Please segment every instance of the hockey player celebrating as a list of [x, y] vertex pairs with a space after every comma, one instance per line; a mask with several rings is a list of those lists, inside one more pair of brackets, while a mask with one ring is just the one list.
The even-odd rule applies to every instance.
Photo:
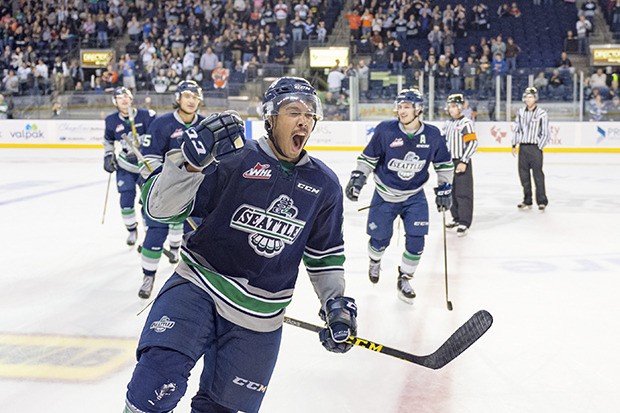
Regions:
[[138, 363], [128, 386], [125, 413], [172, 411], [186, 391], [189, 373], [197, 361], [204, 356], [204, 366], [198, 390], [192, 401], [192, 412], [258, 412], [277, 359], [285, 309], [291, 301], [300, 263], [303, 260], [321, 304], [320, 313], [327, 325], [318, 336], [327, 350], [340, 353], [348, 351], [352, 345], [345, 340], [356, 331], [356, 305], [353, 299], [344, 296], [343, 198], [337, 176], [324, 164], [306, 153], [304, 147], [323, 111], [315, 90], [305, 78], [283, 77], [271, 84], [264, 94], [263, 113], [267, 135], [255, 141], [244, 142], [243, 122], [233, 113], [213, 114], [183, 134], [181, 149], [167, 153], [162, 172], [151, 176], [143, 188], [145, 212], [163, 222], [181, 222], [192, 210], [204, 218], [197, 230], [187, 235], [181, 250], [181, 261], [153, 304], [138, 345]]
[[[144, 158], [144, 163], [141, 167], [140, 172], [145, 179], [155, 170], [163, 164], [165, 154], [170, 150], [181, 148], [176, 138], [180, 138], [185, 130], [198, 124], [205, 117], [197, 113], [203, 98], [202, 88], [193, 80], [183, 80], [178, 84], [175, 94], [174, 111], [158, 117], [152, 124], [142, 142], [140, 150]], [[183, 234], [183, 223], [170, 225], [155, 221], [145, 216], [147, 230], [141, 250], [141, 255], [143, 274], [143, 282], [137, 295], [142, 298], [150, 298], [157, 268], [163, 251], [163, 246], [167, 237], [169, 242], [171, 255], [170, 262], [174, 263], [178, 262], [179, 249]]]
[[[131, 107], [134, 98], [131, 90], [125, 87], [119, 87], [114, 92], [112, 100], [118, 111], [105, 117], [104, 150], [104, 170], [109, 173], [116, 172], [117, 189], [120, 195], [120, 204], [123, 221], [129, 233], [126, 241], [128, 245], [135, 245], [137, 238], [137, 222], [135, 208], [136, 189], [139, 176], [138, 160], [134, 151], [139, 147], [141, 140], [155, 117], [155, 111]], [[121, 149], [118, 158], [115, 153], [115, 145], [118, 141]]]
[[457, 228], [457, 236], [465, 236], [472, 223], [474, 194], [472, 164], [471, 159], [478, 146], [477, 138], [472, 120], [463, 114], [464, 96], [460, 93], [448, 95], [446, 103], [446, 109], [451, 118], [444, 123], [443, 131], [455, 168], [455, 172], [452, 191], [453, 201], [450, 211], [453, 218], [452, 223], [446, 224], [446, 228]]
[[369, 276], [371, 283], [379, 282], [381, 259], [390, 242], [393, 232], [393, 222], [399, 216], [403, 219], [405, 231], [405, 250], [398, 270], [397, 287], [399, 298], [412, 305], [415, 293], [410, 284], [422, 254], [426, 235], [428, 231], [429, 211], [423, 186], [429, 179], [428, 170], [432, 162], [437, 175], [438, 187], [435, 188], [436, 204], [439, 211], [448, 210], [451, 205], [451, 185], [454, 168], [445, 140], [438, 128], [420, 120], [424, 107], [422, 94], [416, 89], [404, 89], [397, 95], [395, 102], [395, 109], [398, 119], [385, 121], [378, 124], [370, 141], [357, 160], [357, 168], [352, 173], [345, 191], [347, 197], [353, 201], [357, 201], [361, 190], [365, 183], [369, 174], [373, 171], [376, 188], [372, 199], [367, 222], [367, 233], [370, 237], [368, 251], [370, 259]]

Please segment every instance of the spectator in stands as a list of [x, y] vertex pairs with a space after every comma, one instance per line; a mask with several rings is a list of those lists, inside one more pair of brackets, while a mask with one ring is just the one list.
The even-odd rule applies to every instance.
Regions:
[[447, 90], [448, 81], [450, 74], [450, 70], [449, 63], [445, 56], [446, 55], [440, 55], [436, 68], [436, 72], [435, 72], [437, 88], [438, 93], [442, 95], [446, 94]]
[[424, 69], [425, 76], [427, 77], [431, 76], [436, 77], [437, 71], [437, 63], [436, 59], [434, 55], [429, 55], [425, 62]]
[[569, 30], [566, 35], [565, 39], [564, 40], [564, 50], [568, 53], [577, 53], [579, 48], [578, 40], [575, 36], [573, 31]]
[[359, 39], [361, 34], [360, 30], [361, 22], [361, 17], [357, 8], [355, 8], [343, 16], [348, 20], [349, 24], [349, 28], [350, 34], [355, 40]]
[[392, 66], [392, 73], [399, 74], [403, 74], [403, 66], [406, 61], [407, 57], [406, 51], [402, 48], [400, 43], [398, 40], [394, 40], [393, 45], [390, 51], [390, 62]]
[[333, 67], [329, 73], [327, 77], [328, 90], [336, 96], [338, 96], [342, 89], [342, 82], [346, 77], [344, 73], [338, 67]]
[[372, 63], [376, 68], [386, 70], [388, 67], [390, 57], [388, 52], [385, 48], [383, 42], [379, 42], [372, 55]]
[[592, 100], [590, 100], [588, 109], [589, 115], [589, 121], [603, 121], [607, 113], [607, 107], [606, 103], [602, 98], [601, 94], [597, 94]]
[[196, 56], [193, 50], [188, 47], [190, 46], [186, 47], [182, 62], [183, 68], [183, 76], [184, 78], [187, 73], [191, 72], [195, 64], [196, 60]]
[[463, 66], [463, 70], [465, 91], [466, 95], [471, 96], [476, 89], [476, 79], [478, 75], [478, 67], [474, 60], [473, 56], [467, 56], [467, 62]]
[[161, 69], [153, 80], [152, 82], [156, 93], [165, 93], [168, 89], [169, 86], [171, 82], [166, 73], [165, 69]]
[[610, 22], [611, 22], [611, 26], [610, 28], [612, 32], [616, 32], [620, 31], [620, 0], [615, 0], [615, 1], [612, 7], [611, 13], [611, 17]]
[[477, 30], [487, 30], [490, 28], [488, 20], [488, 8], [484, 3], [480, 2], [481, 3], [475, 4], [472, 8], [474, 15], [474, 25]]
[[[132, 42], [139, 42], [142, 38], [143, 33], [144, 29], [144, 24], [139, 23], [137, 16], [133, 15], [131, 19], [127, 24], [127, 33], [129, 37]], [[148, 27], [148, 32], [150, 33], [152, 27]]]
[[288, 7], [286, 3], [282, 0], [278, 0], [277, 4], [273, 8], [277, 25], [280, 30], [284, 31], [286, 28], [288, 20]]
[[200, 59], [199, 66], [203, 73], [204, 79], [211, 79], [211, 75], [213, 71], [217, 66], [218, 62], [220, 61], [217, 55], [213, 51], [212, 47], [207, 47]]
[[594, 21], [595, 14], [597, 6], [596, 2], [592, 0], [586, 0], [582, 3], [581, 8], [581, 12], [591, 24], [591, 28], [590, 31], [593, 32], [595, 28]]
[[548, 86], [549, 83], [544, 71], [540, 71], [533, 81], [533, 86], [538, 90], [540, 98], [541, 97], [547, 96]]
[[603, 69], [599, 67], [590, 77], [590, 86], [593, 88], [607, 88], [607, 76]]
[[282, 65], [287, 66], [291, 64], [291, 60], [289, 56], [286, 53], [285, 49], [279, 47], [276, 57], [274, 58], [274, 62], [279, 64]]
[[365, 59], [360, 59], [357, 66], [356, 70], [359, 83], [359, 87], [360, 95], [364, 95], [368, 92], [369, 86], [369, 78], [370, 72], [369, 68], [365, 63]]
[[517, 70], [517, 58], [521, 51], [521, 48], [517, 45], [512, 37], [508, 37], [507, 40], [505, 54], [504, 56], [506, 61], [508, 71], [512, 72]]
[[122, 65], [119, 64], [122, 75], [123, 86], [135, 93], [136, 89], [135, 64], [131, 56], [127, 53], [122, 60]]
[[479, 97], [486, 97], [489, 90], [490, 90], [490, 86], [492, 73], [492, 69], [491, 64], [488, 60], [487, 55], [482, 55], [484, 56], [480, 57], [478, 68], [478, 85]]
[[108, 32], [109, 26], [104, 13], [100, 12], [97, 16], [95, 24], [97, 36], [97, 48], [107, 48], [109, 44], [108, 41]]
[[[510, 17], [510, 6], [507, 4], [509, 3], [503, 3], [498, 7], [497, 12], [498, 17], [502, 18], [505, 17]], [[539, 0], [533, 0], [536, 1], [541, 1]]]
[[228, 69], [224, 68], [223, 64], [222, 62], [218, 62], [217, 67], [213, 71], [211, 76], [214, 84], [214, 88], [219, 89], [224, 89], [227, 85], [229, 77], [229, 73]]
[[559, 100], [563, 99], [565, 91], [564, 81], [560, 73], [558, 68], [554, 69], [550, 78], [549, 79], [549, 88], [550, 94], [553, 99]]
[[502, 91], [504, 87], [503, 80], [505, 75], [507, 71], [507, 66], [505, 61], [500, 53], [496, 53], [493, 60], [492, 67], [494, 85], [495, 87], [498, 77], [500, 80], [500, 87]]
[[178, 57], [182, 58], [184, 54], [186, 38], [181, 29], [181, 27], [177, 26], [173, 33], [170, 37], [171, 45], [170, 43], [171, 52], [173, 57]]
[[198, 65], [194, 65], [190, 71], [185, 75], [185, 80], [192, 80], [199, 84], [202, 84], [203, 80], [204, 79], [203, 74], [199, 66]]
[[9, 118], [8, 114], [9, 110], [9, 106], [3, 94], [0, 94], [0, 120], [8, 119]]
[[588, 39], [588, 35], [592, 28], [591, 24], [584, 15], [580, 15], [576, 24], [576, 29], [578, 44], [578, 53], [583, 54], [589, 54], [588, 46], [589, 48]]
[[43, 59], [39, 58], [33, 72], [34, 78], [34, 88], [37, 93], [47, 94], [48, 87], [49, 83], [49, 67], [45, 63]]
[[406, 31], [406, 38], [409, 39], [413, 39], [418, 37], [419, 35], [419, 29], [420, 31], [419, 23], [416, 19], [416, 18], [415, 14], [410, 14], [407, 22], [406, 25], [407, 30]]
[[441, 53], [444, 34], [440, 31], [440, 27], [438, 25], [434, 25], [432, 31], [428, 33], [427, 38], [431, 48], [432, 46], [437, 53]]
[[256, 56], [252, 56], [250, 60], [244, 63], [242, 70], [243, 73], [245, 73], [247, 81], [255, 81], [258, 77], [258, 70], [261, 66]]
[[102, 74], [101, 79], [104, 84], [105, 89], [111, 88], [115, 88], [117, 86], [119, 78], [118, 72], [114, 69], [113, 65], [110, 64]]
[[503, 60], [504, 58], [505, 60], [505, 54], [507, 46], [505, 42], [504, 42], [501, 34], [494, 39], [491, 39], [492, 43], [491, 44], [490, 50], [492, 55], [500, 54]]
[[610, 104], [607, 109], [607, 120], [610, 121], [620, 121], [620, 96], [616, 95], [612, 99]]
[[270, 44], [264, 32], [261, 31], [258, 35], [256, 41], [256, 52], [259, 62], [264, 65], [264, 64], [268, 63], [268, 60], [270, 52]]
[[463, 69], [458, 58], [454, 56], [451, 61], [450, 68], [450, 89], [452, 93], [459, 92], [462, 90], [462, 75], [463, 77], [462, 69]]
[[511, 16], [517, 18], [522, 16], [522, 13], [518, 7], [516, 2], [512, 2], [510, 8], [509, 12]]
[[17, 75], [19, 83], [19, 88], [20, 94], [25, 94], [30, 92], [31, 88], [30, 81], [32, 77], [32, 68], [28, 62], [23, 61], [21, 65], [17, 70]]
[[366, 35], [371, 34], [372, 30], [372, 25], [374, 18], [374, 17], [369, 8], [365, 8], [365, 9], [360, 19], [361, 20], [361, 24], [362, 36]]
[[65, 79], [69, 74], [69, 70], [67, 65], [60, 56], [56, 56], [54, 62], [52, 72], [53, 77], [54, 81], [54, 88], [57, 93], [63, 93], [65, 90]]
[[556, 66], [560, 71], [560, 73], [572, 73], [573, 69], [572, 67], [572, 63], [570, 59], [565, 51], [564, 50], [561, 54], [560, 58], [557, 63]]

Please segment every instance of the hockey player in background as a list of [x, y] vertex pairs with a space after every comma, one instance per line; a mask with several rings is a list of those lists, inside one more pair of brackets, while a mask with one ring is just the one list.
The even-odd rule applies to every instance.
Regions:
[[412, 305], [415, 294], [410, 282], [415, 272], [424, 249], [425, 236], [428, 232], [429, 210], [423, 186], [429, 179], [428, 170], [432, 162], [437, 175], [438, 185], [435, 189], [437, 207], [439, 211], [448, 210], [452, 202], [451, 189], [454, 167], [444, 138], [438, 128], [422, 121], [421, 117], [424, 107], [423, 95], [416, 89], [404, 89], [397, 95], [395, 102], [395, 109], [398, 119], [384, 121], [378, 124], [370, 141], [357, 160], [357, 167], [352, 173], [345, 191], [347, 197], [353, 201], [357, 201], [361, 190], [372, 171], [376, 186], [369, 211], [366, 230], [369, 236], [368, 253], [370, 258], [369, 277], [372, 284], [379, 281], [381, 259], [393, 236], [393, 221], [400, 216], [403, 220], [405, 232], [405, 250], [398, 270], [397, 287], [399, 298]]
[[[193, 80], [184, 80], [179, 83], [175, 92], [174, 110], [159, 117], [153, 122], [142, 142], [140, 150], [144, 158], [144, 165], [141, 165], [141, 174], [146, 179], [149, 175], [163, 164], [165, 154], [170, 150], [181, 148], [176, 138], [180, 138], [184, 131], [193, 126], [197, 126], [204, 117], [198, 113], [203, 97], [202, 88]], [[178, 262], [179, 249], [184, 231], [183, 222], [170, 225], [155, 221], [145, 216], [147, 230], [141, 250], [143, 281], [138, 294], [142, 298], [150, 298], [158, 265], [163, 252], [164, 244], [167, 237], [169, 243], [171, 256], [169, 259], [172, 264]]]
[[516, 206], [522, 210], [532, 209], [532, 187], [531, 176], [533, 176], [536, 191], [535, 196], [539, 211], [544, 212], [548, 202], [545, 185], [545, 177], [543, 171], [543, 150], [549, 140], [549, 126], [547, 112], [537, 105], [538, 93], [536, 87], [526, 87], [522, 97], [525, 107], [520, 108], [516, 116], [513, 132], [512, 145], [512, 155], [517, 157], [517, 145], [519, 146], [518, 155], [518, 168], [519, 176], [523, 190], [523, 201]]
[[472, 120], [464, 115], [463, 110], [465, 102], [463, 94], [458, 93], [447, 96], [446, 109], [451, 118], [444, 123], [443, 132], [447, 141], [447, 145], [455, 167], [455, 172], [452, 191], [453, 201], [450, 211], [453, 218], [451, 223], [446, 224], [446, 228], [457, 228], [457, 235], [462, 236], [466, 235], [471, 225], [473, 216], [473, 202], [474, 198], [473, 175], [471, 158], [478, 146], [477, 138]]
[[[137, 238], [137, 221], [135, 209], [136, 191], [139, 175], [138, 159], [134, 151], [139, 148], [141, 140], [155, 117], [155, 111], [132, 107], [133, 95], [130, 89], [123, 87], [119, 87], [114, 92], [112, 100], [117, 109], [115, 113], [108, 115], [105, 120], [104, 144], [104, 170], [109, 173], [116, 172], [117, 189], [120, 195], [120, 204], [123, 221], [129, 233], [126, 241], [128, 245], [135, 245]], [[121, 147], [118, 157], [116, 156], [115, 147], [116, 142]], [[135, 137], [132, 128], [132, 121], [135, 128]]]
[[263, 114], [267, 135], [257, 140], [244, 141], [243, 121], [232, 113], [213, 114], [183, 134], [181, 149], [167, 153], [162, 172], [151, 176], [143, 188], [144, 211], [153, 218], [167, 222], [181, 222], [192, 211], [204, 218], [197, 230], [186, 235], [181, 251], [182, 260], [155, 300], [142, 332], [137, 351], [138, 363], [128, 386], [125, 413], [172, 411], [186, 391], [189, 372], [203, 355], [204, 363], [198, 392], [192, 399], [192, 412], [258, 412], [278, 356], [285, 307], [291, 302], [300, 264], [303, 260], [320, 303], [320, 314], [327, 324], [318, 336], [326, 350], [341, 353], [353, 346], [345, 341], [356, 332], [356, 307], [354, 299], [344, 296], [343, 195], [337, 176], [323, 163], [307, 154], [304, 147], [322, 113], [321, 103], [309, 82], [302, 78], [284, 77], [273, 82], [263, 96]]

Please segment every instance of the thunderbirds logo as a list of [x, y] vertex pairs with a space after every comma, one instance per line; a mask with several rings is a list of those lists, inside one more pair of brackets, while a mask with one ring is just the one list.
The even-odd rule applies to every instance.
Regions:
[[270, 258], [281, 253], [286, 244], [293, 244], [305, 226], [305, 222], [294, 218], [298, 215], [298, 210], [294, 205], [293, 200], [289, 197], [282, 194], [271, 204], [267, 210], [246, 204], [239, 207], [232, 216], [230, 227], [248, 233], [248, 243], [258, 255]]
[[174, 328], [175, 322], [170, 320], [168, 316], [162, 316], [160, 320], [156, 321], [155, 321], [151, 324], [150, 329], [154, 330], [155, 332], [160, 333], [164, 332], [168, 329]]
[[508, 132], [496, 126], [493, 126], [490, 131], [491, 135], [495, 140], [497, 142], [501, 144], [503, 139], [507, 138]]
[[403, 160], [395, 158], [390, 160], [388, 163], [388, 169], [392, 171], [397, 172], [398, 177], [404, 180], [410, 180], [414, 177], [415, 173], [421, 171], [424, 167], [427, 161], [423, 160], [420, 160], [419, 156], [414, 153], [416, 152], [409, 152], [405, 155], [405, 159]]

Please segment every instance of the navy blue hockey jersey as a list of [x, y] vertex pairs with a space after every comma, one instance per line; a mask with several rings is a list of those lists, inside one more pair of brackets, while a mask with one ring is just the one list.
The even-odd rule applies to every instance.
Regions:
[[383, 199], [389, 202], [401, 202], [420, 191], [429, 178], [429, 169], [431, 162], [438, 176], [438, 184], [451, 183], [454, 169], [451, 157], [446, 145], [446, 141], [438, 128], [427, 123], [423, 123], [419, 130], [414, 134], [408, 134], [401, 128], [398, 120], [382, 121], [376, 126], [373, 137], [357, 160], [357, 168], [367, 176], [373, 171], [376, 189]]
[[113, 152], [115, 142], [119, 141], [122, 149], [118, 157], [118, 163], [119, 167], [133, 173], [138, 173], [139, 171], [137, 160], [132, 161], [133, 156], [128, 160], [126, 155], [134, 153], [128, 142], [126, 142], [126, 136], [139, 149], [141, 138], [146, 134], [149, 127], [155, 118], [155, 111], [138, 108], [135, 113], [134, 119], [136, 130], [138, 136], [134, 138], [129, 118], [125, 118], [118, 112], [108, 115], [105, 119], [104, 148], [105, 152]]
[[163, 164], [164, 156], [169, 150], [180, 148], [180, 144], [176, 139], [182, 136], [183, 132], [190, 127], [195, 126], [204, 119], [204, 116], [197, 114], [191, 123], [187, 124], [182, 120], [176, 110], [162, 115], [153, 121], [149, 128], [146, 135], [142, 141], [140, 151], [144, 157], [145, 162], [149, 163], [150, 169], [142, 167], [141, 172], [146, 177], [153, 171]]
[[[202, 179], [171, 163], [169, 153], [162, 174], [152, 176], [143, 187], [144, 209], [150, 216], [163, 222], [181, 222], [193, 208], [194, 213], [205, 218], [195, 232], [189, 234], [182, 250], [183, 261], [176, 270], [180, 275], [190, 280], [212, 296], [221, 315], [238, 324], [257, 331], [273, 331], [281, 325], [285, 307], [290, 303], [298, 274], [299, 264], [303, 260], [321, 302], [344, 293], [344, 275], [343, 206], [342, 189], [336, 175], [322, 162], [305, 154], [297, 164], [282, 166], [269, 147], [264, 137], [257, 141], [248, 141], [240, 153], [224, 159], [214, 173], [206, 176], [198, 188], [184, 194], [179, 191], [192, 186], [183, 180]], [[178, 213], [172, 217], [171, 203]], [[163, 184], [172, 179], [173, 184]]]

